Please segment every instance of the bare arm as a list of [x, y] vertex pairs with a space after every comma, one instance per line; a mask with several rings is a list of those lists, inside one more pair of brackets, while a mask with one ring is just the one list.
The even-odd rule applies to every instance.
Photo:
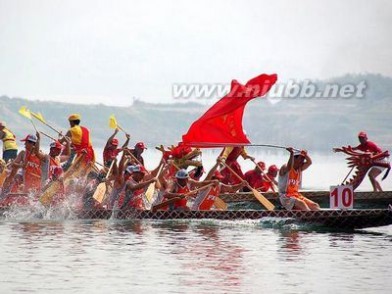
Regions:
[[294, 159], [294, 151], [292, 147], [288, 147], [286, 150], [290, 152], [289, 160], [288, 160], [287, 164], [283, 165], [280, 170], [279, 173], [282, 177], [284, 175], [292, 168]]
[[130, 134], [126, 134], [125, 137], [126, 135], [126, 140], [122, 146], [122, 148], [126, 148], [128, 146], [130, 139]]
[[111, 142], [114, 138], [118, 132], [119, 131], [117, 127], [114, 132], [108, 139], [104, 148], [106, 149], [111, 143]]
[[312, 161], [307, 152], [306, 151], [302, 151], [302, 153], [305, 157], [305, 161], [303, 165], [302, 166], [302, 171], [306, 170], [312, 163]]
[[130, 182], [127, 183], [126, 188], [128, 190], [134, 191], [135, 190], [143, 188], [156, 181], [156, 180], [157, 179], [153, 178], [152, 179], [135, 184], [134, 184]]

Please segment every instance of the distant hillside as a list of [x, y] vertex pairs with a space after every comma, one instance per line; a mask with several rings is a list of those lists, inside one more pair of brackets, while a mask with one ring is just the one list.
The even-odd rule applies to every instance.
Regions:
[[[338, 99], [296, 98], [288, 98], [272, 104], [268, 99], [256, 99], [250, 102], [244, 113], [244, 127], [253, 143], [264, 144], [290, 145], [315, 151], [329, 151], [332, 147], [347, 144], [356, 145], [357, 141], [356, 134], [361, 130], [367, 131], [371, 139], [388, 148], [392, 147], [392, 135], [390, 129], [392, 122], [392, 79], [384, 76], [367, 74], [368, 75], [347, 75], [329, 81], [340, 84], [355, 83], [365, 80], [368, 87], [363, 98]], [[158, 104], [153, 104], [137, 101], [130, 107], [113, 107], [105, 105], [81, 105], [53, 102], [33, 101], [4, 96], [0, 98], [0, 120], [4, 120], [16, 134], [19, 139], [34, 130], [28, 120], [18, 113], [18, 109], [24, 105], [34, 111], [41, 112], [49, 123], [60, 130], [66, 131], [68, 127], [67, 116], [72, 113], [82, 113], [82, 124], [91, 128], [94, 144], [102, 147], [107, 139], [113, 131], [108, 127], [108, 116], [114, 113], [122, 127], [131, 133], [133, 142], [141, 140], [146, 142], [149, 146], [160, 144], [168, 145], [178, 142], [194, 120], [207, 110], [208, 106], [204, 106], [196, 103]], [[48, 128], [37, 122], [40, 129], [54, 135]], [[319, 88], [323, 88], [328, 81], [318, 81]], [[120, 133], [119, 139], [124, 138]]]

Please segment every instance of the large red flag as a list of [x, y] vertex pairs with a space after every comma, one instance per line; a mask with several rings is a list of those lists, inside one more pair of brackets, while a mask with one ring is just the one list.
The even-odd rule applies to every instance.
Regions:
[[215, 147], [231, 145], [245, 145], [250, 143], [243, 130], [242, 123], [242, 119], [245, 105], [252, 99], [265, 95], [275, 83], [277, 80], [277, 74], [270, 75], [262, 74], [250, 80], [244, 86], [235, 80], [232, 80], [230, 92], [211, 107], [208, 111], [192, 124], [187, 133], [182, 136], [183, 143], [190, 146], [199, 147]]

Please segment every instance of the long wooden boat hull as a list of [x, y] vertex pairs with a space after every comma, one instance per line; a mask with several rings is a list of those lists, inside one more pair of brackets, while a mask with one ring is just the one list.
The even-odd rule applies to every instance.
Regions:
[[[354, 208], [381, 208], [386, 206], [392, 202], [392, 191], [376, 192], [365, 192], [362, 191], [354, 193]], [[232, 203], [251, 202], [257, 205], [257, 201], [252, 193], [244, 192], [239, 193], [221, 194], [219, 197], [227, 203]], [[301, 194], [321, 205], [321, 207], [325, 208], [329, 207], [329, 191], [303, 191]], [[268, 192], [262, 194], [275, 205], [280, 205], [278, 197], [278, 193]]]
[[292, 211], [280, 210], [274, 211], [252, 210], [220, 211], [146, 211], [120, 210], [115, 211], [107, 210], [95, 210], [85, 210], [78, 213], [79, 217], [85, 219], [108, 219], [113, 217], [117, 219], [149, 219], [160, 220], [193, 219], [207, 219], [230, 220], [244, 220], [248, 219], [255, 220], [260, 220], [270, 218], [287, 218], [292, 219], [301, 223], [308, 223], [330, 228], [345, 229], [359, 229], [369, 227], [383, 226], [392, 224], [392, 211], [387, 209], [351, 210], [332, 210], [310, 211], [306, 212], [302, 211]]

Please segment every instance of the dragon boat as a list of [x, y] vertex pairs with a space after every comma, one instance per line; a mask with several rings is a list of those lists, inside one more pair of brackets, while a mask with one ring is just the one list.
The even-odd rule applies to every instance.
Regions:
[[[380, 208], [385, 207], [392, 202], [392, 191], [377, 192], [359, 191], [354, 191], [354, 208]], [[242, 203], [246, 202], [254, 204], [258, 203], [257, 199], [254, 197], [253, 193], [249, 192], [241, 192], [237, 193], [233, 193], [221, 194], [219, 197], [227, 203], [240, 205]], [[330, 195], [330, 191], [302, 191], [301, 194], [306, 197], [318, 203], [321, 207], [325, 208], [329, 207]], [[278, 193], [274, 192], [261, 193], [275, 205], [279, 205]]]
[[331, 228], [341, 230], [351, 230], [390, 225], [392, 224], [392, 211], [390, 207], [389, 209], [337, 210], [306, 211], [294, 211], [278, 210], [274, 211], [252, 210], [211, 211], [151, 211], [121, 210], [92, 209], [90, 210], [81, 210], [75, 213], [81, 219], [108, 219], [112, 218], [130, 220], [182, 220], [203, 219], [226, 220], [260, 220], [283, 219], [302, 224], [308, 224], [320, 226], [324, 228]]
[[[290, 223], [307, 224], [340, 230], [351, 230], [390, 225], [392, 224], [392, 207], [390, 204], [388, 209], [369, 209], [335, 210], [325, 209], [318, 211], [298, 211], [276, 210], [271, 211], [261, 210], [230, 210], [222, 211], [216, 210], [204, 211], [148, 210], [118, 209], [112, 210], [99, 207], [94, 207], [88, 210], [82, 206], [71, 208], [73, 218], [84, 219], [108, 219], [133, 220], [182, 220], [203, 219], [226, 220], [236, 221], [237, 220], [283, 220]], [[0, 218], [7, 218], [8, 212], [16, 209], [29, 210], [29, 206], [22, 206], [18, 208], [18, 204], [14, 203], [14, 205], [0, 207]], [[38, 213], [38, 219], [45, 210], [38, 210], [38, 212], [32, 206], [31, 211], [34, 215]]]

